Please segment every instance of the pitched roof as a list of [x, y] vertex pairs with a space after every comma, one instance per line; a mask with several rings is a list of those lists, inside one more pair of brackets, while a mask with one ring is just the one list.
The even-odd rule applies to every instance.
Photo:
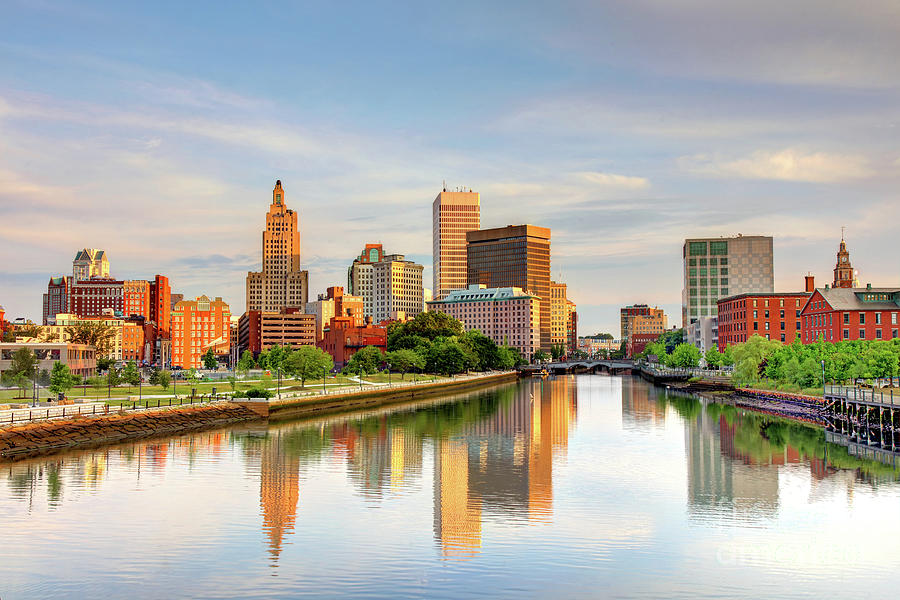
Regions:
[[[817, 291], [834, 310], [897, 310], [900, 306], [900, 288], [818, 288]], [[891, 300], [866, 300], [866, 295], [879, 294], [889, 294]]]

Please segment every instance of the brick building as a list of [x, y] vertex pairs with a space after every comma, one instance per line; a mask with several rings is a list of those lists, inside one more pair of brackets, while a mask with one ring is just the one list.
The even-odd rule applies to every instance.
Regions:
[[48, 284], [47, 292], [43, 294], [42, 325], [49, 325], [53, 324], [56, 314], [63, 313], [69, 313], [70, 297], [72, 278], [66, 276], [50, 277]]
[[662, 309], [644, 304], [635, 304], [620, 308], [620, 336], [622, 340], [627, 340], [632, 333], [651, 334], [662, 335], [668, 327], [667, 317]]
[[815, 288], [812, 276], [806, 276], [806, 290], [802, 292], [759, 294], [740, 294], [724, 298], [718, 301], [718, 322], [717, 326], [718, 342], [718, 351], [723, 352], [727, 346], [742, 343], [754, 335], [789, 343], [801, 335], [801, 310]]
[[382, 351], [386, 351], [387, 329], [384, 324], [374, 325], [369, 322], [361, 326], [354, 325], [355, 319], [348, 317], [332, 317], [329, 324], [324, 331], [323, 339], [318, 342], [317, 346], [332, 356], [335, 367], [340, 368], [346, 365], [356, 352], [369, 345], [377, 347]]
[[31, 350], [35, 355], [38, 361], [37, 367], [39, 371], [51, 371], [56, 361], [67, 365], [72, 373], [80, 377], [89, 377], [96, 374], [96, 351], [92, 346], [59, 342], [17, 342], [13, 343], [0, 343], [0, 373], [11, 368], [12, 359], [15, 352], [23, 347]]
[[304, 312], [315, 316], [316, 336], [317, 341], [322, 339], [324, 330], [328, 325], [332, 317], [338, 316], [351, 318], [355, 326], [362, 326], [365, 322], [365, 301], [363, 297], [356, 295], [344, 293], [344, 288], [340, 286], [327, 287], [326, 294], [319, 294], [318, 300], [306, 304]]
[[898, 337], [898, 314], [900, 314], [900, 288], [876, 288], [869, 285], [865, 288], [817, 288], [805, 303], [800, 313], [801, 321], [801, 342], [812, 343], [820, 339], [831, 342], [850, 340], [871, 340], [894, 339]]
[[185, 369], [202, 367], [202, 357], [211, 347], [216, 355], [227, 355], [229, 351], [230, 337], [230, 309], [220, 296], [211, 301], [208, 296], [201, 296], [193, 300], [183, 300], [177, 303], [172, 313], [171, 362], [173, 366], [180, 366]]
[[630, 359], [643, 353], [647, 345], [657, 340], [661, 334], [655, 333], [633, 333], [626, 342], [625, 356]]

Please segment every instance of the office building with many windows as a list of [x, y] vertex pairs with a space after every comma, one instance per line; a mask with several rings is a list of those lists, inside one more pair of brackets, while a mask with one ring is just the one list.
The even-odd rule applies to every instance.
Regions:
[[684, 284], [682, 298], [682, 324], [686, 329], [689, 324], [703, 317], [717, 317], [717, 303], [720, 298], [748, 293], [769, 294], [774, 292], [773, 237], [766, 236], [739, 236], [733, 237], [685, 239], [683, 250], [683, 268]]
[[440, 299], [453, 290], [464, 289], [467, 285], [467, 233], [480, 229], [480, 196], [477, 192], [457, 190], [449, 192], [445, 187], [433, 201], [433, 286], [432, 291], [434, 299]]

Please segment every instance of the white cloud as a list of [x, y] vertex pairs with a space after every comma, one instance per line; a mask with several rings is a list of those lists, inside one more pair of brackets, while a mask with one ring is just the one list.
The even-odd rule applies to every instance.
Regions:
[[748, 179], [763, 179], [802, 182], [831, 183], [862, 179], [874, 175], [865, 156], [854, 154], [843, 154], [823, 152], [807, 152], [789, 148], [777, 151], [757, 151], [745, 157], [736, 159], [724, 159], [716, 156], [704, 155], [697, 155], [679, 158], [679, 165], [682, 169], [700, 174], [721, 177], [738, 177]]
[[583, 181], [601, 186], [627, 189], [632, 190], [647, 189], [650, 185], [649, 179], [641, 177], [629, 176], [609, 173], [595, 172], [577, 172], [574, 175]]

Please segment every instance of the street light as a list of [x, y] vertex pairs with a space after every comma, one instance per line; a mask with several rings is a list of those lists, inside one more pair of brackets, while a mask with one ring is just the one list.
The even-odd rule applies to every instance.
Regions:
[[388, 369], [389, 381], [389, 387], [391, 387], [391, 367], [390, 363], [386, 363], [387, 369]]
[[327, 368], [323, 366], [323, 394], [327, 394], [326, 385]]
[[824, 397], [826, 392], [825, 387], [825, 359], [821, 360], [822, 371], [823, 387], [823, 399]]

